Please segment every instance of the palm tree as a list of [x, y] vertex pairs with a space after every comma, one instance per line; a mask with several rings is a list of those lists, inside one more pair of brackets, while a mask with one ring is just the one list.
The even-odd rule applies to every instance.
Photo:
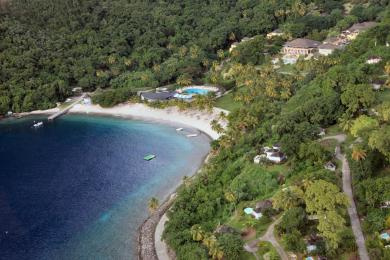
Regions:
[[256, 222], [254, 218], [250, 217], [245, 221], [244, 226], [248, 229], [252, 229], [256, 226]]
[[159, 206], [159, 202], [157, 198], [153, 197], [149, 200], [148, 206], [149, 212], [152, 214], [156, 211]]
[[206, 247], [210, 249], [211, 248], [217, 243], [217, 239], [216, 239], [215, 235], [208, 233], [206, 234], [205, 234], [203, 239], [202, 242]]
[[176, 82], [178, 85], [187, 86], [192, 84], [192, 80], [190, 76], [188, 74], [184, 74], [180, 76], [179, 76], [176, 81]]
[[353, 122], [349, 117], [345, 116], [344, 116], [339, 119], [340, 125], [344, 131], [349, 131], [349, 130], [351, 127], [353, 123]]
[[367, 157], [367, 153], [366, 152], [362, 147], [358, 146], [354, 146], [352, 152], [351, 156], [353, 160], [359, 162], [360, 168], [361, 171], [364, 172], [362, 164], [362, 160], [363, 160]]
[[219, 243], [215, 243], [209, 250], [209, 254], [212, 258], [213, 259], [222, 260], [224, 255], [223, 249], [222, 247], [217, 244]]
[[358, 146], [354, 146], [352, 152], [351, 156], [353, 160], [358, 161], [364, 160], [367, 156], [367, 155], [366, 151], [362, 148]]
[[218, 121], [214, 119], [214, 121], [213, 119], [210, 123], [212, 130], [213, 130], [218, 133], [222, 133], [223, 131], [223, 127], [219, 123]]
[[225, 112], [221, 111], [219, 114], [219, 118], [222, 120], [226, 120], [227, 118], [227, 116]]
[[202, 241], [205, 237], [205, 233], [200, 225], [193, 225], [191, 228], [191, 234], [194, 241]]

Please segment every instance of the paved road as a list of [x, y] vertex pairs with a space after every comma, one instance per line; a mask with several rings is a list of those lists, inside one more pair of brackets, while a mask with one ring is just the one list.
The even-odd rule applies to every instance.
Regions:
[[[370, 259], [365, 245], [365, 241], [363, 233], [361, 229], [360, 221], [358, 216], [353, 194], [352, 185], [352, 179], [351, 175], [348, 161], [345, 155], [341, 153], [340, 145], [337, 145], [336, 150], [336, 158], [342, 162], [342, 171], [343, 191], [347, 196], [349, 200], [350, 204], [348, 208], [348, 213], [350, 217], [352, 229], [353, 231], [358, 248], [358, 251], [360, 260], [368, 260]], [[331, 136], [323, 138], [323, 140], [334, 139], [340, 143], [345, 142], [346, 136], [342, 134], [341, 135]]]
[[166, 214], [164, 214], [161, 218], [159, 222], [156, 227], [155, 234], [154, 243], [155, 241], [155, 249], [159, 260], [170, 260], [169, 253], [168, 255], [167, 247], [166, 243], [162, 240], [161, 241], [162, 234], [164, 230], [164, 226], [165, 224], [168, 220], [168, 218]]
[[247, 251], [252, 253], [257, 251], [257, 246], [258, 242], [262, 241], [266, 241], [271, 243], [278, 253], [282, 260], [288, 260], [288, 257], [282, 246], [279, 244], [274, 235], [274, 229], [276, 225], [280, 222], [282, 218], [280, 216], [280, 218], [273, 222], [268, 228], [265, 234], [261, 237], [249, 243], [244, 245], [244, 249]]

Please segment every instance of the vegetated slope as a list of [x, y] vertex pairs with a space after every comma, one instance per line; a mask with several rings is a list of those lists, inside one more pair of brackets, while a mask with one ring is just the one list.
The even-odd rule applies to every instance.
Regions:
[[[228, 259], [245, 259], [240, 235], [214, 232], [220, 224], [232, 225], [237, 218], [243, 214], [243, 208], [253, 205], [257, 201], [273, 196], [274, 207], [283, 211], [285, 215], [277, 230], [287, 250], [304, 254], [306, 248], [303, 238], [315, 233], [323, 237], [318, 247], [318, 253], [337, 260], [356, 250], [353, 234], [348, 227], [348, 217], [338, 175], [324, 169], [324, 164], [332, 158], [333, 149], [325, 149], [317, 140], [320, 127], [340, 126], [349, 134], [348, 145], [344, 149], [349, 156], [357, 193], [359, 213], [369, 217], [362, 222], [367, 237], [369, 254], [374, 259], [387, 259], [390, 255], [377, 234], [390, 225], [390, 210], [380, 206], [390, 199], [384, 183], [388, 183], [388, 170], [390, 159], [389, 100], [390, 47], [386, 46], [390, 41], [390, 9], [386, 5], [380, 16], [381, 21], [377, 26], [362, 34], [343, 50], [327, 57], [297, 62], [297, 73], [282, 79], [290, 82], [295, 95], [282, 102], [274, 92], [282, 83], [267, 74], [269, 64], [256, 68], [252, 65], [233, 65], [233, 76], [239, 88], [240, 99], [244, 104], [229, 115], [230, 124], [224, 136], [213, 144], [215, 156], [198, 177], [189, 184], [184, 185], [178, 193], [177, 200], [169, 214], [169, 219], [164, 236], [171, 247], [175, 249], [179, 259], [218, 257], [222, 255]], [[288, 162], [285, 169], [267, 165], [263, 166], [253, 165], [253, 157], [261, 152], [261, 147], [278, 141], [288, 156]], [[379, 78], [384, 82], [381, 91], [374, 91], [371, 83]], [[368, 64], [367, 60], [374, 56], [382, 60], [376, 64]], [[278, 186], [276, 180], [285, 179], [285, 186]], [[320, 218], [314, 222], [307, 217], [313, 214]], [[303, 78], [293, 79], [301, 71], [305, 72]], [[327, 202], [329, 195], [335, 199]]]
[[111, 102], [116, 103], [125, 99], [136, 89], [156, 86], [174, 81], [179, 77], [194, 79], [201, 77], [202, 73], [210, 67], [217, 50], [225, 48], [232, 42], [243, 37], [266, 32], [277, 26], [278, 22], [285, 20], [288, 15], [282, 12], [276, 16], [275, 10], [288, 10], [295, 1], [221, 1], [182, 0], [166, 1], [133, 1], [117, 0], [113, 1], [83, 0], [74, 1], [44, 0], [30, 1], [14, 0], [9, 5], [6, 12], [0, 17], [0, 114], [10, 110], [17, 112], [48, 108], [71, 94], [72, 87], [79, 86], [86, 91], [110, 87], [120, 89]]

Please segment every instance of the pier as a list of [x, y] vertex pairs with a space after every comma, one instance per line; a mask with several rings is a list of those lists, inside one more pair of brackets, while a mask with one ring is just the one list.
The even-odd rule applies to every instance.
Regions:
[[48, 118], [49, 121], [52, 121], [61, 116], [65, 114], [75, 105], [81, 101], [86, 97], [86, 96], [85, 92], [84, 94], [76, 99], [76, 101], [75, 101], [63, 109], [59, 111], [54, 114], [50, 115]]

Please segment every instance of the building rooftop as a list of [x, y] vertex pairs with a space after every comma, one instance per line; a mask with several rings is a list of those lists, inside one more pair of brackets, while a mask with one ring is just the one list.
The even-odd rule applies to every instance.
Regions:
[[152, 100], [166, 100], [172, 98], [175, 94], [175, 92], [157, 92], [159, 93], [151, 92], [145, 92], [141, 94], [145, 99]]
[[286, 47], [299, 48], [317, 48], [317, 47], [322, 44], [320, 42], [308, 39], [299, 38], [288, 42], [286, 42], [284, 46]]
[[351, 32], [358, 31], [366, 30], [370, 28], [375, 26], [378, 23], [374, 22], [364, 22], [360, 23], [357, 23], [353, 25], [349, 28], [347, 30]]
[[342, 46], [333, 44], [325, 43], [318, 46], [319, 49], [327, 49], [331, 50], [340, 49], [342, 48]]

